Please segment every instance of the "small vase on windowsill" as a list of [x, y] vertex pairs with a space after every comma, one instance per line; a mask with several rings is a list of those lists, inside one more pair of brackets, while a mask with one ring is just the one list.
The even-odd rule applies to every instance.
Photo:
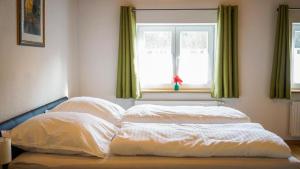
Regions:
[[180, 87], [180, 85], [181, 85], [183, 81], [181, 79], [177, 74], [176, 77], [175, 75], [173, 79], [174, 85], [174, 91], [179, 91]]
[[174, 87], [174, 91], [179, 91], [180, 87], [181, 86], [177, 83], [175, 83]]

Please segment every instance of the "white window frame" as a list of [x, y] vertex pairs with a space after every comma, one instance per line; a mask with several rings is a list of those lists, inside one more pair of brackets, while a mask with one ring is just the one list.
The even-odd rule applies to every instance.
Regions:
[[300, 22], [294, 22], [296, 23], [292, 23], [292, 48], [291, 52], [292, 50], [291, 54], [292, 52], [291, 63], [291, 82], [292, 90], [295, 90], [300, 89], [300, 83], [294, 83], [294, 55], [295, 39], [295, 34], [296, 32], [300, 32]]
[[[196, 25], [190, 25], [176, 26], [176, 44], [175, 51], [176, 49], [175, 55], [176, 55], [174, 59], [175, 61], [181, 58], [180, 57], [179, 55], [180, 53], [180, 32], [183, 31], [204, 31], [208, 32], [208, 37], [209, 37], [208, 41], [209, 63], [209, 73], [208, 71], [209, 76], [208, 83], [203, 85], [194, 85], [188, 84], [182, 83], [184, 84], [180, 87], [183, 89], [196, 88], [200, 89], [202, 88], [209, 89], [211, 86], [211, 84], [213, 76], [213, 67], [214, 59], [215, 39], [215, 26], [214, 24], [211, 24], [207, 25], [200, 25], [194, 26]], [[176, 69], [175, 67], [174, 71]]]
[[[204, 31], [208, 32], [209, 42], [208, 46], [209, 58], [209, 76], [208, 83], [203, 85], [195, 85], [183, 83], [181, 87], [181, 91], [190, 90], [209, 91], [213, 77], [214, 59], [215, 53], [216, 23], [202, 23], [200, 24], [137, 24], [137, 54], [139, 55], [140, 51], [139, 45], [142, 40], [141, 38], [144, 31], [162, 31], [166, 30], [172, 32], [172, 44], [171, 51], [173, 59], [173, 75], [177, 74], [176, 73], [177, 62], [180, 57], [180, 31]], [[169, 84], [161, 84], [153, 86], [143, 86], [142, 91], [168, 90], [173, 90], [172, 81], [171, 79]], [[136, 58], [139, 59], [139, 56]]]
[[[172, 26], [164, 25], [147, 25], [149, 24], [143, 25], [143, 24], [141, 25], [137, 24], [137, 56], [138, 54], [137, 61], [139, 58], [139, 54], [142, 53], [138, 50], [142, 49], [138, 46], [142, 43], [139, 42], [142, 42], [142, 38], [143, 32], [148, 31], [168, 31], [172, 32], [172, 38], [171, 43], [172, 43], [171, 47], [171, 51], [174, 51], [175, 41], [175, 30]], [[165, 84], [153, 85], [148, 85], [143, 87], [142, 90], [158, 90], [167, 89], [172, 87], [171, 82], [172, 82], [170, 78], [170, 83]], [[172, 56], [174, 56], [174, 53], [172, 53]], [[137, 63], [139, 63], [138, 61]]]

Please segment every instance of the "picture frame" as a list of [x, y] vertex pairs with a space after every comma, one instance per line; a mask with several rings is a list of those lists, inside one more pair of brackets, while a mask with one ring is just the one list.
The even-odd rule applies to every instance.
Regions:
[[17, 0], [17, 35], [18, 33], [17, 39], [18, 45], [26, 46], [41, 47], [45, 47], [45, 0]]

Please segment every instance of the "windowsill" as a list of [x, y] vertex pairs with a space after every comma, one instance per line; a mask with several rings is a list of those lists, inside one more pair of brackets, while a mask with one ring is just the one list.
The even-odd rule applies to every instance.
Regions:
[[172, 89], [142, 89], [142, 93], [210, 93], [210, 89], [208, 88], [200, 88], [202, 89], [198, 88], [200, 89], [180, 89], [179, 91], [175, 91]]
[[300, 93], [300, 89], [293, 89], [292, 88], [291, 93]]

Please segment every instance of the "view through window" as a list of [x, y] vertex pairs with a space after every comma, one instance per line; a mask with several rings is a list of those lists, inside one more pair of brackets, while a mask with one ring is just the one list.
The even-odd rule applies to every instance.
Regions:
[[172, 88], [172, 80], [174, 75], [179, 75], [183, 81], [183, 88], [209, 88], [211, 83], [212, 77], [213, 64], [215, 41], [215, 24], [187, 25], [147, 25], [139, 24], [137, 27], [137, 44], [139, 73], [142, 89], [156, 89], [154, 88], [165, 89]]

